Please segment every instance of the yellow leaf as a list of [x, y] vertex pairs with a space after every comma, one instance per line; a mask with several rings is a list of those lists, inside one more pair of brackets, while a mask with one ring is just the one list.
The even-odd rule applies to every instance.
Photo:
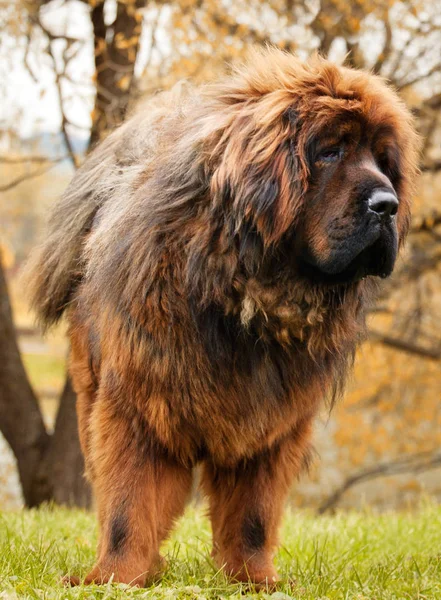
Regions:
[[118, 88], [124, 91], [127, 91], [130, 85], [131, 81], [131, 76], [129, 75], [124, 75], [117, 83]]

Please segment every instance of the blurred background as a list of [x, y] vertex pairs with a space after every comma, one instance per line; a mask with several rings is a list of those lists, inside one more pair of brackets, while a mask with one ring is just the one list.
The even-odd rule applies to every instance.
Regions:
[[441, 0], [157, 0], [30, 0], [0, 0], [1, 41], [0, 97], [0, 509], [33, 506], [47, 500], [83, 506], [90, 505], [90, 493], [82, 476], [83, 466], [76, 433], [75, 398], [66, 377], [67, 344], [63, 325], [43, 339], [34, 325], [20, 273], [27, 257], [43, 234], [45, 216], [91, 148], [121, 122], [140, 97], [171, 86], [184, 78], [201, 84], [226, 72], [231, 61], [239, 60], [251, 45], [273, 44], [304, 57], [317, 50], [337, 62], [372, 70], [390, 80], [414, 113], [423, 141], [422, 168], [409, 243], [392, 278], [386, 282], [369, 319], [369, 337], [359, 352], [345, 398], [329, 413], [324, 410], [316, 425], [315, 440], [317, 455], [309, 475], [304, 475], [292, 493], [292, 503], [322, 512], [340, 507], [398, 508], [415, 504], [423, 494], [441, 498]]

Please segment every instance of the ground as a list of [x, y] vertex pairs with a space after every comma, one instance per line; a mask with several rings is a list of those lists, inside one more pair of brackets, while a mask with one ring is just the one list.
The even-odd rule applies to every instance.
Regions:
[[210, 558], [210, 534], [209, 525], [201, 508], [189, 507], [178, 525], [173, 537], [164, 547], [168, 567], [161, 580], [149, 588], [140, 590], [114, 584], [101, 587], [62, 588], [59, 583], [61, 576], [67, 573], [84, 574], [93, 562], [96, 537], [96, 522], [94, 516], [85, 512], [56, 508], [4, 513], [0, 517], [0, 598], [7, 600], [18, 598], [57, 600], [83, 599], [176, 598], [202, 600], [229, 598], [260, 598], [276, 600], [301, 599], [370, 599], [441, 599], [441, 508], [427, 501], [415, 512], [376, 515], [372, 513], [340, 513], [334, 516], [318, 517], [305, 512], [287, 512], [281, 532], [281, 546], [275, 559], [283, 580], [276, 591], [256, 592], [243, 586], [228, 584], [221, 573], [217, 572]]

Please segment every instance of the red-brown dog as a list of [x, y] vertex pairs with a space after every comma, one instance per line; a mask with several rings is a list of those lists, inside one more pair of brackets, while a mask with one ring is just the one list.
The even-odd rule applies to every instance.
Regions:
[[254, 53], [248, 63], [220, 84], [193, 90], [176, 90], [157, 96], [94, 151], [54, 209], [48, 236], [34, 262], [33, 299], [43, 323], [51, 325], [67, 310], [72, 351], [69, 367], [77, 394], [81, 443], [96, 498], [101, 532], [97, 563], [84, 582], [117, 581], [142, 584], [159, 568], [159, 546], [182, 511], [191, 488], [193, 467], [201, 461], [203, 488], [209, 499], [215, 558], [234, 579], [262, 583], [277, 579], [272, 561], [283, 504], [290, 485], [307, 457], [312, 420], [323, 398], [339, 390], [364, 326], [364, 308], [375, 278], [389, 276], [408, 228], [410, 199], [416, 174], [417, 140], [408, 110], [381, 78], [339, 66], [317, 57], [305, 63], [279, 50]]

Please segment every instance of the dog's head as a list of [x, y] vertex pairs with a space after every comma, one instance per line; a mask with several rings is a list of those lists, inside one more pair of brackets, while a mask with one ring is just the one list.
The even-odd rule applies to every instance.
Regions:
[[329, 283], [344, 283], [357, 280], [367, 275], [386, 277], [392, 272], [398, 250], [407, 233], [410, 217], [410, 200], [417, 171], [418, 138], [413, 128], [411, 115], [397, 96], [379, 77], [335, 65], [317, 56], [304, 63], [292, 56], [276, 50], [254, 53], [251, 59], [228, 83], [207, 90], [215, 108], [204, 124], [205, 128], [213, 127], [209, 149], [213, 210], [221, 209], [228, 215], [230, 235], [238, 237], [244, 257], [251, 235], [260, 240], [263, 249], [282, 249], [285, 262], [291, 262], [296, 270], [318, 282]]

